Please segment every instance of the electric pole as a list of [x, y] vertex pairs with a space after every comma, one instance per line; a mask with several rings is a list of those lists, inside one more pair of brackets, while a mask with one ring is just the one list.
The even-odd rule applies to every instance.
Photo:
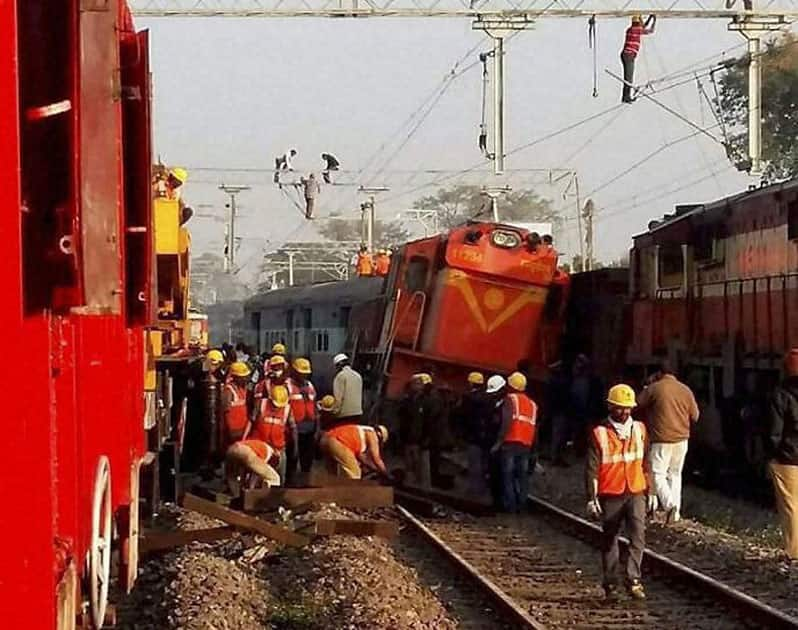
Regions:
[[369, 253], [373, 253], [374, 247], [374, 232], [376, 219], [375, 198], [377, 193], [389, 191], [388, 187], [368, 187], [360, 186], [359, 192], [369, 195], [367, 201], [361, 204], [361, 214], [362, 228], [361, 233], [363, 241], [366, 245]]
[[235, 228], [236, 216], [236, 196], [241, 192], [251, 190], [251, 186], [241, 185], [233, 185], [221, 184], [218, 188], [230, 196], [230, 200], [226, 207], [230, 210], [226, 232], [225, 270], [229, 273], [232, 273], [234, 269], [236, 246]]
[[592, 270], [593, 251], [593, 220], [595, 212], [595, 206], [592, 200], [588, 199], [585, 204], [582, 214], [584, 221], [585, 247], [585, 258], [582, 262], [582, 271], [588, 271]]

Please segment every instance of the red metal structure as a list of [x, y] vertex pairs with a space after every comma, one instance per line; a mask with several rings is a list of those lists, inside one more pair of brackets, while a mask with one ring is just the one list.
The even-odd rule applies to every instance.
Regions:
[[[631, 257], [631, 326], [627, 342], [629, 363], [645, 370], [667, 355], [695, 389], [703, 412], [695, 440], [715, 454], [728, 453], [752, 467], [762, 467], [761, 436], [761, 406], [765, 393], [778, 377], [784, 351], [798, 344], [798, 201], [798, 179], [747, 191], [712, 203], [679, 207], [674, 215], [650, 224], [648, 232], [635, 237]], [[717, 463], [720, 459], [704, 458]]]
[[7, 628], [74, 628], [77, 620], [87, 626], [102, 624], [109, 585], [111, 548], [120, 550], [123, 583], [135, 579], [139, 467], [146, 452], [143, 387], [145, 363], [144, 326], [149, 322], [152, 267], [149, 94], [147, 33], [135, 34], [123, 0], [0, 0], [0, 213], [0, 231], [7, 249], [0, 272], [4, 301], [0, 314], [6, 360], [14, 376], [8, 381], [4, 407], [6, 449], [0, 476], [2, 561], [0, 565], [0, 616]]
[[[507, 374], [524, 362], [533, 380], [542, 381], [548, 364], [557, 358], [570, 277], [558, 268], [556, 252], [531, 245], [528, 231], [515, 226], [490, 223], [470, 223], [443, 234], [408, 243], [394, 256], [384, 292], [384, 316], [378, 320], [379, 336], [371, 334], [371, 344], [362, 341], [357, 345], [358, 363], [371, 363], [384, 377], [384, 392], [390, 400], [400, 397], [410, 376], [419, 371], [433, 371], [439, 384], [447, 384], [455, 391], [462, 390], [469, 370]], [[367, 329], [355, 317], [353, 332]]]

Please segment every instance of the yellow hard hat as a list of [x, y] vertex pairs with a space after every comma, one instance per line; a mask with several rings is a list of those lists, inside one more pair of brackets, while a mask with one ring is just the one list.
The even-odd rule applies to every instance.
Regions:
[[271, 388], [270, 395], [270, 399], [275, 406], [280, 408], [285, 407], [288, 403], [289, 399], [289, 395], [288, 390], [285, 386], [281, 385], [277, 385]]
[[476, 385], [480, 385], [484, 384], [484, 375], [479, 372], [472, 372], [468, 374], [467, 381], [469, 384]]
[[320, 410], [327, 412], [332, 411], [335, 405], [335, 400], [334, 396], [330, 395], [326, 395], [322, 397], [318, 404]]
[[170, 174], [182, 184], [186, 182], [188, 178], [188, 174], [186, 169], [179, 167], [171, 169]]
[[287, 362], [284, 356], [280, 355], [275, 355], [270, 358], [268, 362], [268, 366], [269, 368], [281, 366], [285, 366]]
[[206, 355], [208, 360], [213, 363], [222, 363], [224, 360], [224, 356], [222, 352], [217, 349], [212, 349]]
[[284, 344], [280, 343], [275, 343], [272, 348], [272, 354], [279, 355], [285, 355], [286, 353], [286, 348]]
[[508, 377], [507, 381], [510, 387], [518, 391], [525, 391], [527, 384], [527, 378], [522, 373], [518, 372], [514, 372]]
[[293, 368], [297, 373], [306, 375], [311, 373], [312, 370], [310, 361], [306, 358], [301, 357], [293, 360]]
[[643, 19], [642, 14], [635, 14], [632, 18], [632, 23], [635, 24], [641, 24], [643, 23]]
[[629, 386], [625, 384], [619, 384], [610, 388], [607, 398], [607, 402], [618, 407], [629, 408], [634, 408], [636, 405], [636, 399], [634, 390]]
[[250, 376], [251, 372], [250, 368], [247, 364], [243, 362], [238, 361], [233, 363], [230, 367], [230, 374], [235, 377], [246, 377]]
[[382, 442], [383, 443], [387, 442], [389, 436], [389, 432], [387, 428], [383, 425], [379, 425], [375, 427], [375, 431]]
[[418, 380], [421, 384], [425, 385], [430, 384], [433, 382], [431, 375], [427, 373], [417, 373], [413, 375], [413, 379]]

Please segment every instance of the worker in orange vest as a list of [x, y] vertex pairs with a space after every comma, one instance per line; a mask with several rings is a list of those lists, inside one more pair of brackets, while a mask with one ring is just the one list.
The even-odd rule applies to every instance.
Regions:
[[[275, 450], [265, 442], [260, 440], [249, 439], [235, 442], [226, 450], [225, 465], [225, 471], [227, 482], [233, 496], [239, 495], [244, 475], [248, 473], [253, 473], [268, 487], [281, 485], [281, 478], [271, 463], [277, 454]], [[246, 486], [252, 486], [248, 482]]]
[[310, 472], [314, 456], [315, 439], [318, 428], [316, 402], [316, 390], [310, 379], [312, 368], [310, 361], [306, 358], [301, 357], [294, 360], [292, 366], [292, 374], [287, 381], [291, 411], [297, 426], [298, 440], [298, 452], [288, 463], [289, 477], [295, 469], [296, 461], [299, 462], [302, 472]]
[[255, 395], [255, 408], [253, 414], [253, 421], [249, 429], [245, 434], [244, 439], [251, 438], [265, 442], [274, 449], [279, 460], [278, 471], [281, 479], [285, 479], [287, 464], [286, 448], [296, 448], [297, 438], [297, 428], [290, 408], [288, 389], [283, 385], [275, 385], [269, 390], [263, 390]]
[[228, 373], [230, 380], [224, 386], [222, 393], [222, 409], [223, 417], [221, 442], [224, 453], [230, 445], [237, 441], [241, 440], [249, 424], [248, 399], [248, 387], [251, 374], [251, 370], [245, 362], [233, 362]]
[[358, 276], [372, 276], [374, 272], [372, 258], [364, 244], [357, 255], [356, 272]]
[[507, 379], [508, 390], [501, 405], [501, 426], [498, 432], [496, 441], [491, 450], [491, 454], [500, 456], [501, 468], [503, 506], [506, 511], [519, 514], [527, 501], [529, 481], [529, 465], [530, 453], [536, 438], [537, 404], [526, 395], [527, 379], [521, 372], [514, 372]]
[[387, 276], [389, 272], [391, 259], [388, 251], [384, 249], [380, 249], [377, 254], [374, 261], [374, 267], [375, 275], [380, 276]]
[[653, 488], [646, 466], [648, 439], [645, 425], [633, 419], [631, 413], [636, 404], [635, 391], [626, 384], [617, 384], [608, 391], [609, 416], [592, 431], [586, 467], [586, 481], [588, 496], [587, 512], [591, 517], [602, 520], [602, 548], [603, 586], [607, 599], [616, 598], [619, 557], [618, 535], [624, 522], [630, 545], [626, 568], [627, 589], [634, 599], [645, 599], [645, 593], [641, 580], [641, 564], [645, 541], [645, 527], [646, 511], [656, 506], [656, 495], [647, 496], [647, 491]]
[[337, 475], [341, 470], [346, 477], [353, 479], [360, 479], [362, 475], [361, 464], [383, 476], [390, 479], [390, 475], [381, 456], [381, 447], [388, 440], [388, 431], [386, 427], [381, 425], [376, 427], [352, 424], [338, 426], [325, 433], [321, 439], [320, 445], [325, 457], [329, 471]]

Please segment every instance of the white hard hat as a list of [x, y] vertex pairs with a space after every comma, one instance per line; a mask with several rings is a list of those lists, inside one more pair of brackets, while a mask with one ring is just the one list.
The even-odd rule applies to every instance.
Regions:
[[333, 364], [336, 365], [349, 360], [349, 357], [344, 353], [340, 353], [336, 355], [335, 355], [333, 359]]
[[489, 393], [493, 393], [497, 392], [503, 388], [506, 384], [506, 380], [502, 376], [498, 375], [493, 375], [488, 379], [487, 384], [486, 391]]

